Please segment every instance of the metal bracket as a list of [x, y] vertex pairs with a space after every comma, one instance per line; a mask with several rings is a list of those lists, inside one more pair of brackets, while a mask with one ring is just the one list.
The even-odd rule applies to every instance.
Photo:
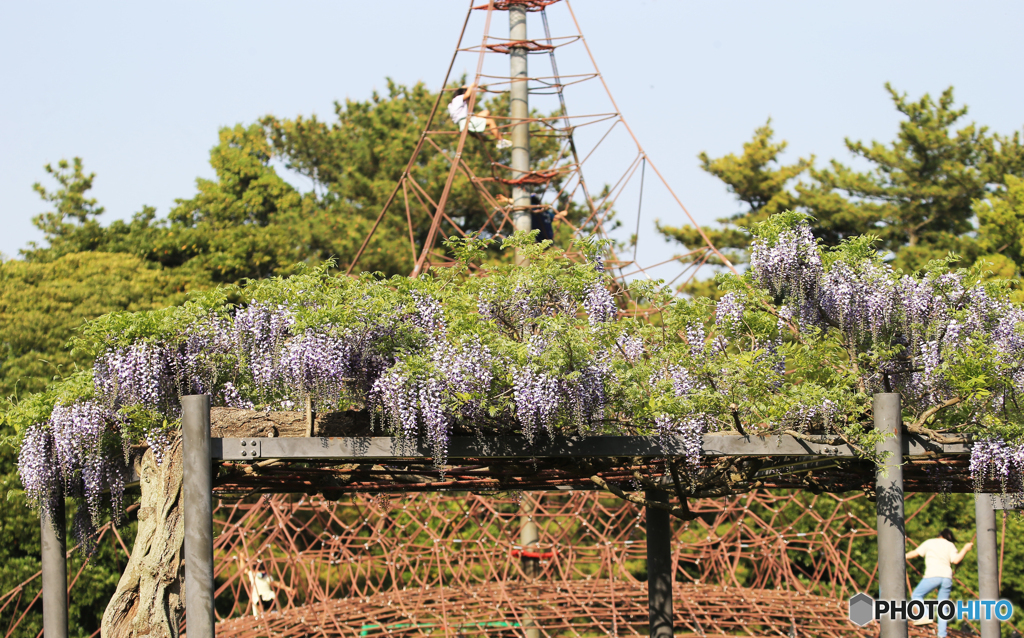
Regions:
[[222, 439], [222, 458], [225, 460], [239, 460], [243, 461], [257, 459], [262, 457], [262, 443], [261, 438], [253, 437], [246, 438], [228, 438]]

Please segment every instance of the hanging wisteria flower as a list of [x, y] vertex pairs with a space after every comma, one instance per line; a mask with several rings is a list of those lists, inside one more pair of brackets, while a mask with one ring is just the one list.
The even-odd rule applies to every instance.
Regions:
[[[118, 438], [117, 417], [108, 407], [87, 401], [66, 405], [55, 405], [47, 424], [36, 425], [26, 430], [19, 456], [19, 474], [31, 502], [38, 506], [49, 507], [50, 499], [67, 497], [83, 497], [87, 506], [88, 518], [94, 526], [99, 524], [105, 493], [116, 518], [120, 517], [128, 469], [120, 452], [120, 445], [106, 439], [110, 437]], [[78, 527], [88, 533], [88, 527]]]
[[824, 271], [817, 244], [807, 224], [803, 223], [780, 232], [773, 243], [757, 237], [751, 244], [750, 271], [755, 281], [774, 297], [791, 298], [797, 301], [801, 317], [808, 321], [813, 321], [817, 314], [816, 303]]
[[980, 491], [982, 482], [986, 480], [994, 480], [999, 481], [1004, 491], [1024, 492], [1024, 485], [1021, 480], [1024, 475], [1024, 445], [1009, 445], [1004, 440], [997, 438], [988, 438], [975, 441], [972, 445], [971, 450], [970, 470], [976, 485], [976, 489]]
[[730, 331], [735, 330], [737, 325], [741, 323], [743, 319], [744, 308], [737, 295], [730, 292], [723, 296], [717, 303], [715, 308], [716, 318], [716, 325], [724, 328]]
[[42, 423], [28, 427], [24, 434], [18, 459], [19, 476], [29, 502], [38, 508], [48, 506], [50, 495], [56, 490], [61, 488], [61, 476], [58, 464], [55, 459], [54, 441], [51, 429]]
[[138, 405], [154, 409], [165, 409], [178, 396], [169, 364], [167, 348], [156, 344], [141, 342], [128, 347], [109, 351], [98, 357], [94, 365], [94, 378], [97, 392], [111, 408], [123, 405]]
[[281, 379], [280, 360], [282, 347], [292, 335], [291, 327], [294, 323], [294, 317], [282, 306], [274, 308], [258, 303], [254, 303], [236, 312], [233, 319], [233, 341], [240, 357], [252, 376], [255, 387], [258, 391], [269, 394], [278, 389]]
[[667, 447], [667, 436], [681, 437], [684, 448], [684, 457], [690, 468], [699, 465], [702, 454], [703, 435], [707, 430], [708, 420], [704, 414], [689, 418], [677, 419], [662, 413], [655, 418], [655, 427], [662, 440], [662, 445]]
[[635, 364], [640, 360], [644, 353], [644, 345], [643, 341], [640, 337], [632, 335], [622, 335], [615, 341], [618, 347], [627, 361]]
[[595, 281], [587, 290], [583, 303], [591, 324], [593, 326], [613, 320], [617, 316], [618, 310], [613, 297], [606, 287]]
[[559, 407], [558, 384], [556, 380], [545, 373], [536, 371], [529, 367], [513, 369], [514, 389], [514, 397], [517, 419], [521, 425], [523, 434], [532, 442], [538, 427], [549, 430]]

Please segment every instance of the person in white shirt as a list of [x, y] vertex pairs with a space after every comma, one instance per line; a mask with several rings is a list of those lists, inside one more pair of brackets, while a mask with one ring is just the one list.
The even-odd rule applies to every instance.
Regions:
[[[958, 552], [956, 548], [953, 533], [948, 529], [944, 529], [937, 538], [928, 539], [906, 554], [907, 559], [922, 557], [925, 559], [925, 571], [922, 579], [910, 596], [914, 600], [921, 600], [933, 590], [938, 589], [938, 600], [949, 600], [952, 584], [952, 565], [960, 563], [968, 551], [974, 546], [970, 541]], [[938, 637], [942, 638], [946, 637], [946, 621], [940, 618], [938, 625]], [[914, 622], [913, 625], [921, 625], [933, 622], [928, 617]]]
[[[258, 558], [255, 569], [246, 571], [250, 584], [250, 597], [254, 617], [258, 618], [264, 613], [273, 609], [277, 602], [275, 589], [283, 589], [289, 592], [294, 591], [290, 587], [278, 582], [267, 572], [262, 560]], [[241, 556], [237, 559], [242, 562]]]
[[468, 126], [471, 133], [482, 134], [488, 130], [497, 141], [497, 148], [502, 149], [510, 147], [512, 142], [503, 138], [502, 134], [486, 109], [480, 111], [478, 115], [469, 115], [468, 105], [477, 88], [475, 83], [457, 89], [453, 98], [448, 105], [448, 111], [452, 120], [458, 127], [460, 131]]

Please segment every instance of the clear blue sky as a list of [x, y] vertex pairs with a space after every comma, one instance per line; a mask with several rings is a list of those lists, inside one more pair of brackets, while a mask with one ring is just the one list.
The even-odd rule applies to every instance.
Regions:
[[[250, 122], [267, 113], [285, 117], [314, 114], [330, 119], [334, 99], [365, 99], [389, 77], [406, 84], [422, 80], [434, 89], [440, 85], [468, 4], [459, 0], [361, 2], [307, 0], [300, 3], [249, 1], [150, 3], [7, 2], [0, 5], [0, 184], [2, 195], [0, 250], [10, 258], [29, 241], [41, 239], [29, 218], [45, 209], [30, 186], [45, 179], [43, 164], [79, 155], [97, 176], [93, 193], [106, 208], [105, 219], [126, 218], [148, 203], [164, 215], [175, 199], [193, 195], [195, 177], [213, 175], [206, 159], [221, 126]], [[621, 110], [680, 198], [705, 223], [739, 209], [721, 183], [698, 169], [696, 154], [738, 152], [755, 128], [771, 116], [778, 137], [790, 141], [789, 159], [814, 153], [820, 162], [833, 157], [848, 161], [842, 138], [892, 140], [898, 118], [882, 87], [887, 80], [913, 97], [955, 86], [957, 101], [971, 106], [969, 118], [1005, 134], [1024, 128], [1023, 37], [1024, 5], [1021, 1], [787, 2], [709, 2], [576, 0], [573, 9]], [[645, 197], [641, 246], [649, 262], [674, 250], [655, 236], [650, 223], [656, 215], [678, 223], [678, 212], [663, 199]], [[636, 204], [628, 193], [622, 199], [623, 219], [631, 228]], [[569, 101], [571, 112], [588, 111], [585, 92]], [[564, 8], [549, 8], [557, 32]], [[455, 71], [472, 71], [473, 60], [466, 56]], [[480, 21], [469, 29], [479, 39]], [[562, 73], [574, 58], [567, 53]]]

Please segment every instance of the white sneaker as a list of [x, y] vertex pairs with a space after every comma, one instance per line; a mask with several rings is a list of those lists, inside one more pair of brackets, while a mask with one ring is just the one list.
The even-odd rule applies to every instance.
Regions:
[[497, 142], [496, 147], [500, 150], [508, 148], [512, 146], [512, 142], [507, 139], [502, 139]]
[[914, 626], [921, 626], [931, 624], [934, 622], [933, 619], [927, 617], [914, 621], [911, 624]]

